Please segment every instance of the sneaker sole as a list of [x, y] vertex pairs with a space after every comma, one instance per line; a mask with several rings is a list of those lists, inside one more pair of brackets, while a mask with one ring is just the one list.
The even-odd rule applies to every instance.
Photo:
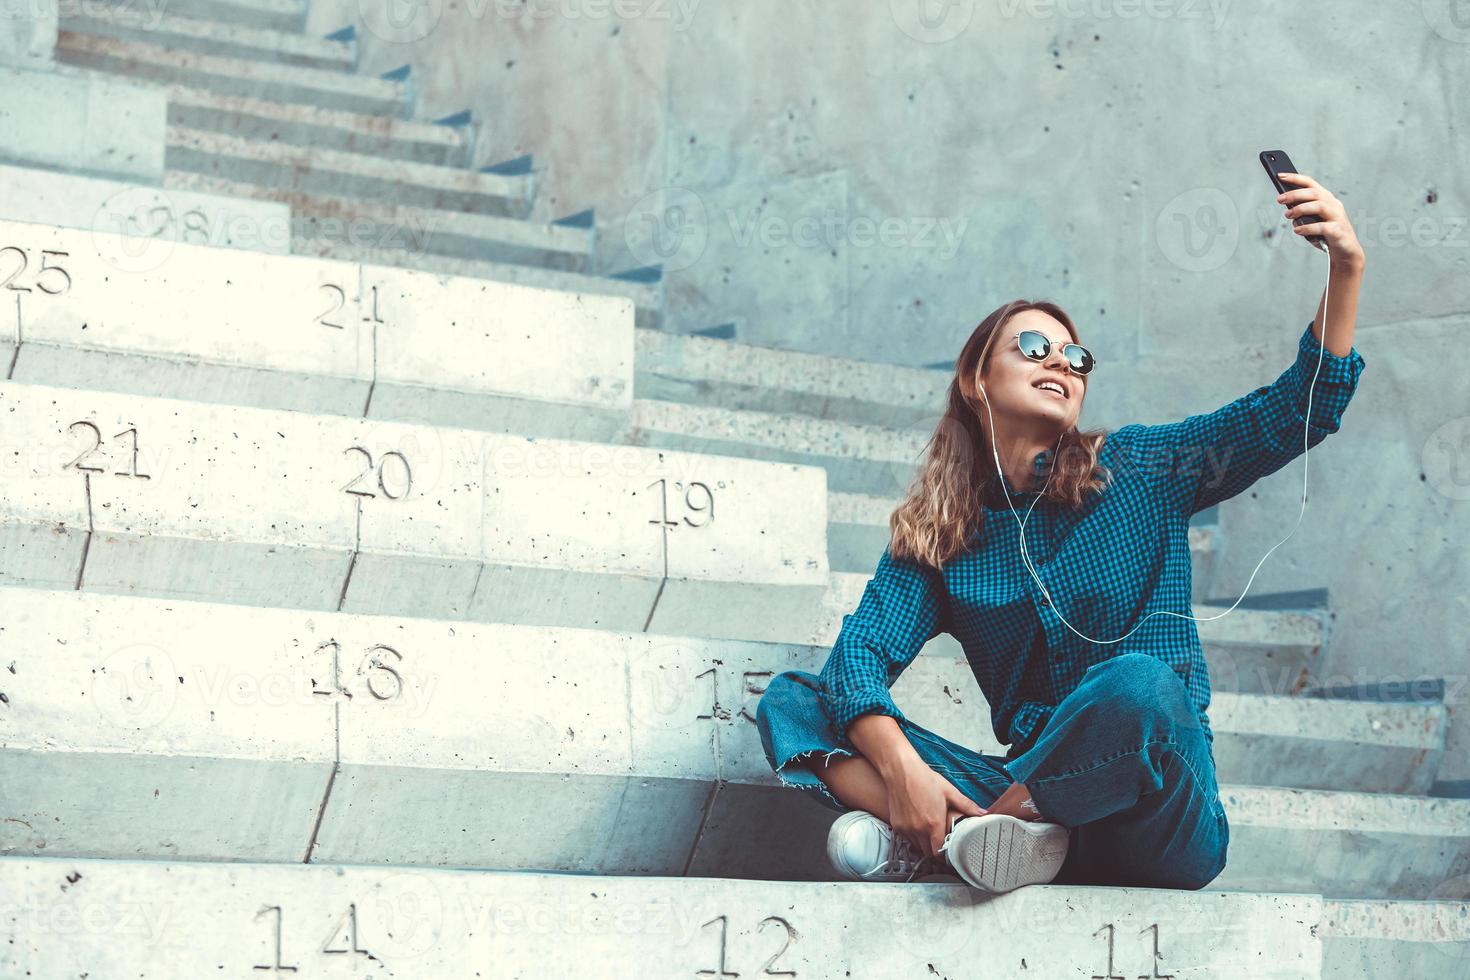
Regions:
[[974, 887], [993, 893], [1006, 892], [1025, 885], [1047, 883], [1055, 878], [1065, 860], [1068, 841], [1068, 829], [1056, 824], [1021, 820], [1004, 814], [988, 814], [965, 819], [957, 824], [947, 855], [956, 874]]

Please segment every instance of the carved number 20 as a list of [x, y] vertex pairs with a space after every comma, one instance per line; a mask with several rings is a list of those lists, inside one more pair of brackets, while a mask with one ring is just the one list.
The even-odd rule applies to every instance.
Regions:
[[[364, 447], [355, 446], [343, 451], [347, 453], [359, 453], [364, 457], [365, 465], [361, 473], [342, 488], [348, 493], [367, 497], [375, 497], [376, 493], [368, 489], [353, 489], [356, 485], [375, 472], [378, 486], [384, 497], [391, 500], [403, 499], [412, 488], [412, 475], [410, 466], [403, 454], [395, 451], [385, 452], [375, 467], [371, 452]], [[396, 460], [395, 469], [400, 471], [399, 478], [391, 489], [385, 476], [390, 460]]]

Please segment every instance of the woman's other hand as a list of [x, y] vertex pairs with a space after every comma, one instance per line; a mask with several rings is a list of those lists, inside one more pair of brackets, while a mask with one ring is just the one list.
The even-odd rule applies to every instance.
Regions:
[[921, 761], [904, 766], [896, 778], [888, 781], [890, 826], [913, 843], [927, 858], [936, 856], [948, 833], [951, 814], [981, 816], [987, 811], [965, 795], [944, 776]]

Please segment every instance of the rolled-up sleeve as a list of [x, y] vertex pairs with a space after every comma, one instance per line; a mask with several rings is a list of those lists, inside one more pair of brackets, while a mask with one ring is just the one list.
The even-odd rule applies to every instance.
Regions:
[[845, 740], [850, 723], [866, 713], [880, 713], [903, 718], [888, 690], [929, 640], [944, 631], [945, 587], [940, 571], [910, 558], [894, 559], [886, 546], [855, 610], [844, 616], [838, 637], [820, 673], [820, 698], [837, 737]]
[[[1260, 479], [1276, 471], [1338, 429], [1366, 363], [1355, 346], [1344, 357], [1325, 350], [1313, 334], [1311, 320], [1299, 340], [1297, 356], [1274, 383], [1256, 389], [1214, 411], [1191, 416], [1178, 422], [1158, 425], [1130, 425], [1117, 430], [1128, 438], [1133, 463], [1165, 478], [1176, 502], [1191, 515], [1240, 493]], [[1311, 420], [1307, 422], [1309, 393]]]

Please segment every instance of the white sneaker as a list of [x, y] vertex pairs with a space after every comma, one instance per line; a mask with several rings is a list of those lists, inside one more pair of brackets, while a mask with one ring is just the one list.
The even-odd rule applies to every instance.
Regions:
[[832, 824], [828, 834], [827, 851], [830, 862], [839, 875], [847, 880], [881, 882], [908, 882], [918, 873], [946, 873], [943, 862], [927, 858], [903, 836], [895, 833], [887, 822], [867, 811], [851, 810], [840, 815]]
[[1026, 821], [1004, 814], [988, 814], [962, 817], [955, 821], [940, 850], [958, 875], [974, 887], [993, 893], [1007, 892], [1024, 885], [1051, 882], [1059, 872], [1068, 852], [1069, 832], [1065, 826], [1038, 820]]

